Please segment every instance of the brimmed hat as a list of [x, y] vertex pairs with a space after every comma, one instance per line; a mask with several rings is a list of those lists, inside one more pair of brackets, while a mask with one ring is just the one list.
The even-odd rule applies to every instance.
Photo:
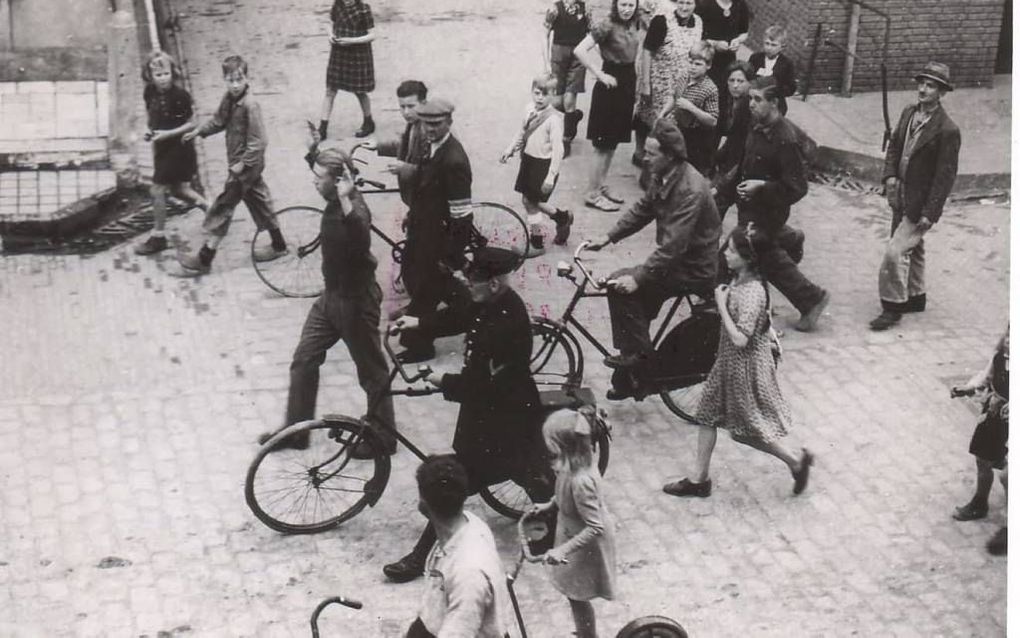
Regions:
[[518, 268], [522, 261], [520, 254], [512, 250], [495, 247], [484, 247], [475, 251], [473, 258], [464, 271], [465, 275], [477, 280], [485, 280], [512, 272]]
[[952, 91], [954, 87], [951, 83], [950, 78], [950, 70], [948, 65], [941, 63], [932, 61], [927, 63], [922, 70], [913, 77], [915, 81], [925, 78], [933, 80], [944, 86], [947, 91]]
[[663, 149], [669, 149], [674, 156], [686, 160], [688, 157], [685, 140], [682, 133], [672, 120], [665, 118], [661, 118], [655, 122], [652, 132], [652, 137], [655, 138]]
[[433, 119], [451, 116], [455, 108], [451, 102], [443, 98], [432, 98], [426, 102], [417, 106], [415, 110], [420, 119]]

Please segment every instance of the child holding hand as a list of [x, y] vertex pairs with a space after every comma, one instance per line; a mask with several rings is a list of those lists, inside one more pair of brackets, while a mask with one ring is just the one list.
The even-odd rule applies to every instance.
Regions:
[[568, 598], [578, 638], [593, 638], [597, 636], [595, 615], [591, 600], [595, 598], [614, 599], [615, 553], [614, 539], [606, 507], [601, 492], [601, 479], [593, 461], [590, 415], [588, 407], [577, 412], [565, 409], [552, 413], [543, 424], [543, 436], [553, 459], [552, 466], [557, 475], [554, 499], [548, 503], [535, 505], [530, 516], [558, 507], [555, 546], [544, 555], [544, 562], [552, 567], [553, 586]]

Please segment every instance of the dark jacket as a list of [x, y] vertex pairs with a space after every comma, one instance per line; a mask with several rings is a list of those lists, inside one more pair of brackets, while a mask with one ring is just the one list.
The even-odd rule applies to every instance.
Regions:
[[393, 157], [406, 164], [397, 172], [397, 179], [402, 201], [409, 206], [414, 189], [414, 183], [419, 167], [429, 152], [429, 145], [419, 120], [407, 124], [402, 135], [396, 139], [378, 141], [377, 152], [380, 157]]
[[[796, 68], [795, 63], [783, 53], [779, 53], [772, 71], [772, 76], [776, 82], [779, 93], [779, 98], [778, 102], [780, 113], [785, 116], [788, 108], [786, 98], [794, 95], [797, 89]], [[750, 56], [749, 63], [755, 72], [765, 67], [765, 52], [757, 52]]]
[[[774, 232], [783, 226], [789, 217], [791, 206], [805, 196], [808, 190], [805, 163], [803, 154], [804, 136], [784, 118], [780, 116], [768, 126], [751, 125], [746, 140], [738, 169], [727, 174], [718, 185], [718, 200], [725, 202], [737, 202], [739, 223], [755, 222], [767, 230]], [[736, 187], [742, 180], [760, 179], [766, 182], [748, 201], [737, 201]]]
[[899, 177], [903, 208], [894, 211], [893, 225], [894, 229], [904, 217], [916, 223], [923, 215], [933, 224], [939, 220], [957, 174], [961, 137], [959, 129], [941, 106], [923, 127], [910, 158], [904, 175], [899, 175], [899, 167], [910, 120], [918, 106], [912, 105], [904, 109], [890, 142], [886, 156], [883, 181], [889, 177]]
[[714, 280], [716, 276], [718, 246], [720, 235], [720, 220], [708, 181], [689, 162], [682, 162], [663, 177], [653, 177], [651, 185], [643, 197], [628, 210], [608, 233], [610, 240], [615, 243], [635, 233], [648, 224], [655, 220], [657, 248], [639, 268], [635, 278], [640, 286], [654, 280], [668, 287], [684, 288], [687, 284]]
[[424, 159], [420, 166], [410, 194], [410, 208], [408, 218], [406, 258], [410, 258], [413, 264], [426, 268], [435, 268], [442, 260], [455, 270], [464, 266], [464, 248], [469, 237], [470, 221], [461, 211], [469, 210], [471, 198], [472, 173], [469, 159], [460, 142], [452, 135], [438, 148], [434, 157]]
[[538, 390], [530, 372], [532, 341], [529, 316], [524, 303], [513, 289], [506, 289], [500, 296], [485, 304], [472, 304], [468, 313], [459, 313], [449, 308], [422, 317], [418, 328], [431, 338], [466, 332], [463, 370], [457, 374], [444, 374], [441, 386], [444, 398], [461, 404], [453, 444], [454, 449], [473, 477], [488, 483], [504, 480], [528, 464], [530, 458], [541, 453], [540, 404]]

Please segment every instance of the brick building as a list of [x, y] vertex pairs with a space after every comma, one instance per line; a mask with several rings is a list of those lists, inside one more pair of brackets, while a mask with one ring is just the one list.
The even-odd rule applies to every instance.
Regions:
[[[1009, 72], [1012, 42], [1011, 0], [869, 0], [863, 4], [889, 15], [889, 42], [886, 60], [890, 89], [911, 88], [911, 75], [927, 61], [934, 59], [949, 63], [956, 86], [989, 86], [995, 73]], [[840, 92], [844, 84], [845, 66], [853, 13], [851, 0], [746, 0], [753, 13], [750, 44], [755, 49], [760, 47], [763, 31], [773, 23], [786, 24], [790, 34], [786, 53], [797, 61], [801, 88], [805, 86], [817, 29], [821, 23], [822, 42], [818, 44], [810, 92]], [[880, 70], [886, 22], [882, 16], [866, 8], [861, 8], [857, 32], [856, 59], [852, 69], [851, 91], [867, 91], [880, 89]]]

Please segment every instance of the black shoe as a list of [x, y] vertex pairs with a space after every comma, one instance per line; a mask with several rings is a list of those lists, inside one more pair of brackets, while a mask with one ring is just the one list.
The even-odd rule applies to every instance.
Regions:
[[561, 246], [566, 244], [570, 234], [572, 225], [574, 221], [574, 217], [570, 210], [563, 209], [558, 209], [554, 218], [556, 227], [556, 231], [553, 243]]
[[989, 554], [996, 556], [1002, 556], [1007, 555], [1007, 551], [1008, 535], [1007, 526], [1003, 526], [998, 530], [986, 544], [986, 548]]
[[793, 489], [793, 495], [799, 495], [807, 488], [811, 465], [813, 465], [814, 457], [807, 449], [802, 449], [802, 455], [800, 463], [800, 470], [792, 473], [795, 481]]
[[541, 256], [545, 254], [544, 237], [539, 234], [531, 234], [529, 240], [529, 246], [527, 254], [527, 258], [533, 258]]
[[902, 311], [904, 313], [910, 313], [923, 312], [926, 307], [926, 294], [922, 293], [922, 294], [909, 297], [903, 306]]
[[982, 519], [986, 517], [988, 512], [987, 504], [983, 507], [972, 502], [970, 502], [965, 505], [956, 508], [953, 514], [955, 520], [963, 522]]
[[899, 323], [901, 319], [901, 313], [888, 310], [883, 310], [883, 312], [876, 318], [869, 323], [871, 330], [876, 331], [884, 331]]
[[621, 369], [632, 368], [636, 366], [642, 361], [643, 357], [639, 354], [620, 354], [606, 356], [603, 362], [606, 366], [615, 369]]
[[[292, 435], [279, 442], [271, 451], [277, 451], [287, 449], [304, 450], [310, 446], [310, 436], [308, 432]], [[260, 445], [264, 445], [279, 432], [267, 432], [259, 435], [257, 440]]]
[[425, 349], [415, 350], [407, 349], [396, 354], [397, 361], [402, 364], [409, 364], [425, 362], [434, 359], [436, 354], [434, 347]]
[[383, 567], [383, 572], [388, 579], [396, 583], [404, 583], [412, 581], [423, 575], [424, 567], [424, 560], [412, 553], [405, 556], [395, 563], [388, 564]]
[[679, 497], [692, 497], [705, 498], [711, 495], [712, 487], [712, 482], [709, 478], [703, 482], [695, 483], [685, 478], [678, 481], [664, 485], [662, 489], [665, 493]]
[[167, 249], [169, 246], [165, 236], [154, 236], [150, 235], [145, 241], [134, 248], [134, 253], [143, 256], [155, 254]]
[[355, 137], [359, 138], [363, 138], [368, 136], [375, 132], [375, 125], [374, 120], [370, 117], [363, 119], [363, 124], [359, 130], [355, 132]]
[[621, 401], [631, 398], [635, 395], [631, 389], [623, 388], [619, 388], [613, 385], [606, 393], [607, 400], [614, 401]]

